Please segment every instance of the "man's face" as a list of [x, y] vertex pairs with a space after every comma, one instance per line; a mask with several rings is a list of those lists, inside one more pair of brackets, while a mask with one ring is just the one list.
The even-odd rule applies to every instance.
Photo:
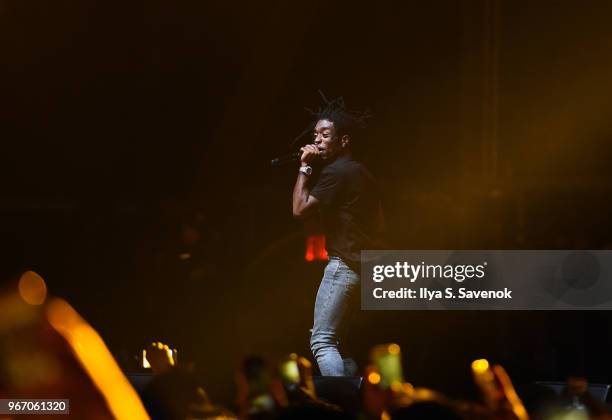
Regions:
[[318, 121], [315, 126], [313, 134], [314, 140], [314, 144], [317, 145], [320, 150], [320, 156], [322, 160], [333, 160], [340, 152], [342, 148], [340, 138], [337, 136], [333, 121], [323, 119]]

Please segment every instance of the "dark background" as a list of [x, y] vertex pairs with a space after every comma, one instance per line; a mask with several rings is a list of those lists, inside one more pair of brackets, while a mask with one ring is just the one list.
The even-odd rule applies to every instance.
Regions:
[[[0, 0], [0, 123], [2, 139], [0, 213], [3, 271], [32, 268], [44, 277], [53, 294], [64, 297], [95, 326], [127, 370], [133, 355], [154, 338], [177, 346], [181, 359], [195, 361], [214, 397], [228, 400], [232, 387], [231, 373], [245, 354], [262, 353], [273, 359], [293, 350], [310, 356], [307, 346], [314, 296], [324, 264], [304, 262], [304, 230], [291, 216], [290, 197], [296, 168], [270, 169], [269, 158], [291, 151], [290, 142], [311, 122], [304, 106], [315, 110], [321, 103], [319, 88], [330, 98], [343, 96], [351, 109], [369, 109], [374, 118], [356, 140], [356, 153], [376, 174], [383, 190], [390, 246], [399, 249], [600, 249], [610, 247], [612, 105], [611, 2], [466, 0], [390, 2], [182, 2], [34, 1]], [[350, 348], [363, 366], [371, 344], [394, 341], [402, 345], [407, 380], [460, 396], [470, 392], [468, 362], [482, 356], [505, 365], [518, 383], [537, 379], [562, 380], [571, 372], [599, 382], [612, 381], [609, 354], [610, 317], [607, 313], [557, 312], [368, 312], [355, 321]]]

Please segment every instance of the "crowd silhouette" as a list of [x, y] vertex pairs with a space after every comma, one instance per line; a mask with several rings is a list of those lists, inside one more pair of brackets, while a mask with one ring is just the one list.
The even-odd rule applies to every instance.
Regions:
[[[0, 397], [14, 400], [40, 398], [60, 398], [70, 400], [70, 418], [87, 419], [168, 419], [172, 420], [223, 419], [488, 419], [496, 420], [559, 419], [612, 419], [609, 406], [589, 393], [589, 385], [584, 378], [570, 377], [560, 393], [545, 384], [526, 384], [516, 387], [502, 366], [491, 364], [485, 359], [474, 360], [466, 369], [471, 369], [473, 381], [481, 395], [473, 400], [451, 399], [436, 390], [414, 386], [403, 377], [399, 345], [391, 343], [375, 345], [370, 351], [370, 363], [355, 377], [318, 377], [313, 375], [313, 366], [306, 357], [292, 354], [275, 363], [260, 355], [247, 355], [233, 376], [237, 392], [233, 405], [225, 407], [211, 400], [191, 364], [182, 364], [177, 357], [177, 352], [168, 345], [158, 341], [151, 342], [143, 351], [148, 380], [141, 384], [130, 383], [128, 374], [122, 372], [99, 335], [66, 301], [48, 295], [44, 280], [33, 271], [26, 271], [5, 284], [0, 295]], [[37, 418], [41, 413], [13, 413], [4, 418]], [[227, 380], [232, 382], [232, 372], [228, 372]]]

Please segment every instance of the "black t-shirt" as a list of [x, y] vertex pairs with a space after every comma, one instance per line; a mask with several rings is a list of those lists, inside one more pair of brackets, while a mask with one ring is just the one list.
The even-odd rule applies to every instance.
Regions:
[[345, 155], [340, 157], [323, 168], [315, 185], [309, 193], [321, 202], [321, 213], [324, 231], [326, 236], [326, 246], [329, 256], [339, 257], [348, 264], [358, 265], [360, 261], [360, 253], [362, 249], [371, 249], [376, 248], [382, 229], [382, 217], [379, 194], [374, 177], [362, 164]]

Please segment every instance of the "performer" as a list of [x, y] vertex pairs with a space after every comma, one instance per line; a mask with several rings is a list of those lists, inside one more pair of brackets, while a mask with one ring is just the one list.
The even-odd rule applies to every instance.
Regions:
[[[352, 310], [356, 308], [356, 301], [359, 295], [360, 269], [360, 250], [374, 248], [382, 231], [383, 221], [379, 195], [374, 178], [362, 164], [353, 159], [351, 151], [352, 132], [362, 124], [363, 116], [345, 110], [342, 98], [327, 103], [327, 107], [315, 114], [316, 118], [313, 135], [314, 143], [302, 147], [301, 164], [293, 192], [293, 215], [298, 219], [320, 214], [326, 239], [326, 246], [329, 257], [317, 295], [314, 311], [314, 323], [310, 342], [310, 346], [322, 375], [329, 376], [353, 376], [356, 372], [356, 367], [350, 359], [343, 359], [338, 348], [342, 338], [346, 334]], [[323, 166], [317, 180], [313, 179], [313, 165]]]

